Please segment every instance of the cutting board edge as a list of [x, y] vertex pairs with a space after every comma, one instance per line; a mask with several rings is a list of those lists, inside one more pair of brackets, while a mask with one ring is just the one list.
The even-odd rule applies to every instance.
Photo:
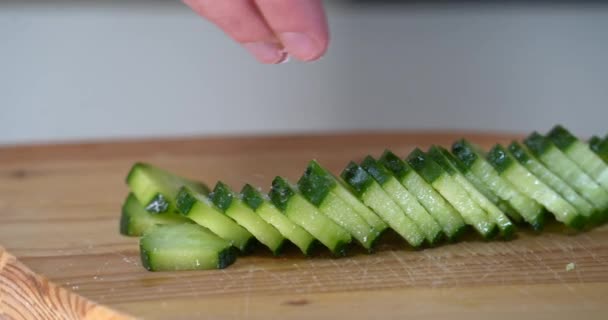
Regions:
[[135, 319], [133, 317], [94, 302], [69, 290], [59, 286], [33, 271], [0, 245], [0, 317], [27, 319], [54, 318], [82, 319], [117, 320]]

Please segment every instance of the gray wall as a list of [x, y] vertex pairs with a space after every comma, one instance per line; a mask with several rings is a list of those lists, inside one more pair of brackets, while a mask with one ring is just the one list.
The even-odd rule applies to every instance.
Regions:
[[329, 53], [322, 61], [308, 65], [293, 62], [277, 66], [260, 66], [220, 32], [177, 3], [133, 3], [125, 5], [65, 4], [0, 4], [0, 144], [128, 137], [250, 133], [299, 132], [364, 129], [467, 129], [513, 131], [545, 130], [555, 123], [564, 123], [580, 134], [606, 133], [608, 129], [608, 7], [603, 7], [430, 7], [351, 7], [333, 4], [329, 9], [333, 40]]

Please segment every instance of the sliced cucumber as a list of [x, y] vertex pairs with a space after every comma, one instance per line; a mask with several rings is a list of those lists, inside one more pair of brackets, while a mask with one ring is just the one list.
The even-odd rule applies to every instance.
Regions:
[[461, 160], [456, 157], [445, 148], [441, 147], [440, 150], [442, 154], [458, 172], [462, 175], [484, 196], [495, 205], [498, 209], [507, 214], [507, 216], [515, 222], [518, 223], [522, 222], [522, 216], [513, 208], [509, 202], [501, 198], [478, 177], [471, 171], [469, 167], [464, 164]]
[[590, 177], [574, 162], [562, 152], [548, 139], [536, 132], [534, 132], [524, 140], [524, 144], [528, 147], [528, 150], [550, 170], [561, 178], [582, 196], [592, 203], [598, 209], [603, 212], [608, 210], [608, 192], [599, 185]]
[[269, 196], [275, 207], [282, 211], [290, 220], [303, 228], [317, 239], [331, 251], [334, 255], [344, 255], [346, 252], [346, 248], [352, 240], [351, 235], [345, 230], [322, 213], [312, 204], [305, 199], [296, 188], [292, 186], [287, 180], [281, 177], [276, 177], [273, 181]]
[[178, 224], [172, 225], [157, 226], [140, 239], [140, 250], [142, 265], [149, 271], [203, 270], [208, 269], [219, 269], [224, 268], [236, 261], [236, 255], [229, 242], [217, 236], [210, 231], [195, 224]]
[[361, 201], [375, 211], [389, 226], [409, 243], [413, 247], [417, 248], [423, 243], [425, 239], [424, 235], [418, 227], [401, 209], [372, 177], [362, 168], [353, 162], [350, 162], [340, 175], [343, 179], [354, 191]]
[[300, 191], [305, 198], [336, 223], [346, 230], [366, 249], [371, 250], [373, 244], [380, 234], [371, 226], [349, 205], [340, 197], [330, 191], [336, 188], [337, 183], [334, 179], [325, 174], [325, 170], [320, 167], [316, 161], [311, 161], [297, 184]]
[[275, 255], [279, 253], [283, 245], [284, 238], [277, 229], [265, 221], [243, 202], [231, 189], [228, 185], [220, 181], [216, 185], [209, 197], [218, 209], [219, 209], [225, 214], [247, 230], [261, 243], [270, 249]]
[[208, 187], [202, 183], [180, 177], [149, 164], [141, 163], [136, 163], [131, 169], [126, 180], [129, 187], [140, 203], [142, 203], [147, 211], [154, 213], [173, 212], [178, 212], [175, 204], [175, 200], [179, 191], [182, 186], [187, 186], [198, 192], [209, 192]]
[[590, 149], [601, 158], [607, 165], [608, 163], [608, 138], [602, 139], [596, 136], [594, 136], [589, 140]]
[[393, 174], [418, 200], [434, 218], [438, 222], [449, 241], [455, 241], [459, 235], [461, 235], [465, 229], [465, 222], [457, 211], [429, 184], [412, 168], [405, 162], [392, 152], [387, 149], [380, 158], [380, 163], [390, 170]]
[[490, 220], [487, 214], [477, 203], [473, 201], [468, 193], [438, 164], [427, 155], [419, 149], [415, 149], [407, 158], [408, 163], [450, 203], [461, 215], [467, 224], [473, 226], [481, 236], [487, 239], [493, 237], [498, 230], [494, 221]]
[[122, 207], [122, 212], [120, 222], [120, 233], [129, 236], [141, 236], [158, 225], [191, 223], [191, 220], [174, 213], [168, 213], [152, 214], [146, 211], [133, 194], [129, 193]]
[[252, 234], [216, 208], [207, 196], [209, 194], [199, 192], [194, 190], [189, 187], [182, 187], [179, 192], [177, 197], [176, 204], [181, 213], [188, 218], [200, 225], [210, 230], [220, 237], [228, 241], [234, 246], [243, 252], [248, 252], [254, 242], [254, 238]]
[[517, 211], [523, 218], [528, 223], [538, 230], [542, 229], [542, 223], [543, 207], [536, 201], [520, 191], [510, 182], [506, 179], [500, 176], [491, 164], [487, 162], [483, 155], [472, 144], [465, 140], [461, 139], [453, 144], [452, 149], [453, 153], [461, 162], [465, 166], [469, 168], [471, 172], [498, 196], [509, 203], [513, 209]]
[[508, 147], [510, 154], [522, 165], [526, 168], [539, 179], [550, 187], [559, 194], [566, 200], [572, 204], [580, 213], [590, 220], [590, 223], [598, 223], [600, 218], [600, 213], [594, 206], [581, 196], [564, 181], [558, 176], [549, 170], [541, 163], [523, 146], [514, 140]]
[[457, 160], [452, 158], [451, 154], [444, 148], [437, 146], [431, 146], [427, 153], [429, 157], [442, 167], [449, 174], [453, 177], [456, 182], [460, 184], [462, 188], [466, 191], [474, 202], [487, 213], [488, 218], [495, 223], [498, 227], [502, 236], [505, 238], [510, 238], [514, 235], [515, 228], [513, 224], [505, 214], [490, 200], [483, 194], [468, 180], [460, 172], [457, 167], [453, 165]]
[[553, 143], [556, 146], [573, 161], [578, 164], [581, 169], [591, 177], [608, 192], [608, 166], [602, 159], [589, 149], [588, 144], [582, 142], [565, 128], [558, 125], [553, 128], [548, 134], [547, 136]]
[[[503, 177], [507, 179], [521, 191], [531, 197], [544, 206], [554, 215], [557, 220], [575, 229], [581, 229], [585, 224], [586, 220], [573, 206], [540, 180], [524, 167], [519, 164], [507, 151], [502, 145], [495, 145], [487, 155], [487, 159], [499, 173]], [[540, 229], [539, 225], [543, 225], [542, 216], [538, 216], [540, 221], [531, 223], [535, 229]]]
[[257, 213], [260, 217], [273, 226], [286, 238], [297, 246], [305, 255], [309, 255], [315, 241], [315, 238], [305, 230], [290, 220], [272, 204], [267, 196], [262, 194], [252, 186], [248, 184], [246, 184], [241, 191], [241, 198], [244, 203]]
[[396, 204], [400, 206], [404, 213], [418, 226], [420, 231], [425, 235], [427, 242], [431, 245], [436, 244], [441, 238], [442, 234], [442, 230], [440, 226], [435, 220], [409, 191], [394, 177], [390, 171], [372, 157], [368, 155], [361, 164], [361, 167], [365, 169], [381, 186]]
[[388, 225], [374, 212], [359, 200], [348, 185], [338, 177], [334, 176], [331, 172], [321, 166], [315, 161], [313, 161], [317, 173], [323, 176], [323, 178], [330, 180], [332, 179], [337, 183], [331, 188], [330, 192], [339, 197], [355, 210], [363, 219], [379, 233], [381, 233], [388, 228]]

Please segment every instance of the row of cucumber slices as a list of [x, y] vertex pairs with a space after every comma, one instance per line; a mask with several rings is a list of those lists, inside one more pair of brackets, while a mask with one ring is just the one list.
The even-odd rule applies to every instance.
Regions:
[[508, 146], [496, 145], [487, 152], [463, 139], [453, 143], [451, 151], [439, 146], [432, 146], [426, 152], [416, 148], [404, 160], [387, 149], [378, 159], [368, 155], [361, 163], [350, 162], [338, 178], [313, 159], [295, 185], [281, 177], [275, 177], [268, 195], [247, 183], [238, 193], [222, 182], [218, 182], [212, 191], [203, 183], [184, 178], [148, 164], [136, 163], [126, 179], [130, 192], [123, 206], [120, 228], [122, 235], [141, 236], [140, 249], [143, 266], [151, 271], [224, 268], [234, 262], [239, 253], [248, 253], [253, 243], [260, 243], [278, 255], [285, 241], [291, 241], [307, 256], [315, 243], [320, 243], [337, 256], [344, 255], [349, 244], [354, 241], [371, 252], [377, 239], [387, 229], [392, 229], [413, 247], [432, 246], [443, 240], [454, 241], [469, 227], [486, 239], [513, 237], [516, 224], [530, 226], [535, 230], [542, 230], [548, 212], [558, 221], [575, 230], [593, 227], [608, 220], [608, 138], [593, 137], [589, 142], [581, 141], [561, 126], [556, 126], [546, 135], [532, 133], [522, 143], [515, 141]]

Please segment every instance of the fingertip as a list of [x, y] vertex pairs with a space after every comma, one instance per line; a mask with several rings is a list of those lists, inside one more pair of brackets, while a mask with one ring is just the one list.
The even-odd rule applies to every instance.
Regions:
[[252, 42], [248, 43], [244, 43], [242, 46], [260, 62], [266, 64], [278, 64], [283, 62], [287, 59], [287, 54], [280, 45], [274, 43], [262, 42]]
[[279, 38], [286, 50], [291, 55], [302, 61], [313, 61], [318, 59], [326, 53], [328, 45], [327, 46], [327, 41], [320, 41], [309, 34], [297, 32], [284, 32], [279, 34]]

